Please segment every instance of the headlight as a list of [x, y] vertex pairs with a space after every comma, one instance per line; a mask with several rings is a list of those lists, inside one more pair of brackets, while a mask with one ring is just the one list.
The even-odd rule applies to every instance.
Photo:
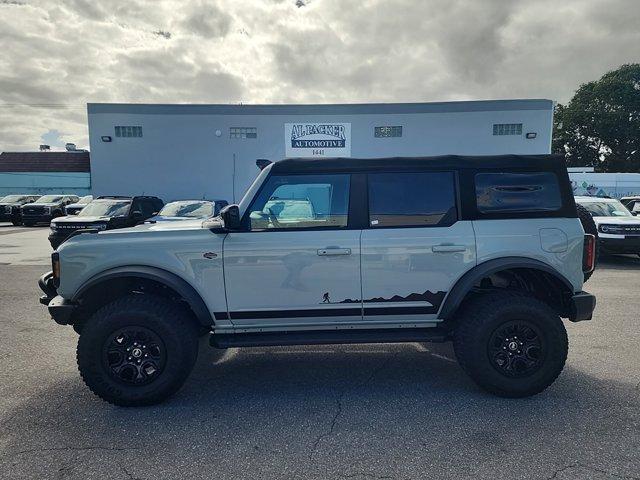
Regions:
[[53, 252], [51, 257], [52, 263], [53, 282], [55, 287], [59, 287], [60, 281], [60, 264], [59, 255], [57, 252]]
[[603, 233], [612, 234], [623, 234], [624, 232], [624, 227], [619, 225], [602, 225], [599, 227], [599, 231]]

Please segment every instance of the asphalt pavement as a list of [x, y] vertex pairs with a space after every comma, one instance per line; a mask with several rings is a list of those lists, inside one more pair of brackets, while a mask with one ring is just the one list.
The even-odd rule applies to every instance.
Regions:
[[198, 363], [182, 390], [165, 404], [142, 408], [117, 408], [101, 401], [83, 385], [74, 362], [77, 336], [70, 327], [57, 326], [38, 302], [37, 277], [48, 268], [50, 249], [46, 241], [46, 229], [15, 229], [0, 225], [0, 479], [175, 479], [207, 478], [420, 479], [428, 478], [519, 479], [640, 479], [640, 258], [620, 257], [605, 260], [586, 287], [599, 298], [593, 321], [567, 325], [571, 348], [566, 368], [554, 385], [537, 397], [515, 400], [497, 398], [480, 391], [459, 369], [450, 345], [368, 345], [214, 350], [202, 343]]

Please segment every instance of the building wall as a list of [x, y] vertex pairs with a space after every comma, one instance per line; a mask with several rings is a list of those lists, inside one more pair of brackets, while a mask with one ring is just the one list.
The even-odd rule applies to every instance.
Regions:
[[[330, 105], [265, 105], [261, 106], [223, 105], [158, 105], [88, 104], [93, 193], [98, 195], [113, 194], [127, 195], [138, 194], [159, 195], [166, 201], [182, 198], [222, 198], [237, 203], [258, 172], [254, 162], [258, 158], [277, 160], [285, 157], [285, 124], [297, 122], [351, 123], [351, 157], [424, 156], [451, 154], [479, 155], [502, 154], [538, 154], [550, 152], [553, 103], [548, 100], [515, 100], [511, 101], [460, 102], [430, 104]], [[493, 123], [523, 123], [523, 135], [493, 136]], [[374, 138], [374, 126], [403, 126], [402, 138]], [[257, 127], [257, 139], [230, 139], [230, 127]], [[143, 137], [121, 138], [115, 136], [114, 126], [142, 126]], [[525, 132], [536, 132], [536, 139], [525, 139]], [[102, 142], [101, 136], [111, 136], [112, 142]]]
[[80, 196], [89, 194], [91, 189], [91, 178], [89, 173], [69, 172], [0, 172], [0, 197], [10, 194], [53, 194], [58, 193], [75, 194]]

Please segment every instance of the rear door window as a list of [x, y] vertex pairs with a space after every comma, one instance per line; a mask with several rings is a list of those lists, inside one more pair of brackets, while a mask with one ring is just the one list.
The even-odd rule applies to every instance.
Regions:
[[490, 173], [479, 173], [475, 175], [475, 184], [477, 208], [482, 213], [554, 211], [562, 208], [562, 200], [557, 176], [550, 172], [526, 172], [522, 173], [504, 172], [494, 172]]
[[447, 226], [453, 224], [457, 218], [454, 174], [450, 172], [414, 172], [412, 173], [377, 173], [368, 175], [369, 189], [369, 224], [370, 228], [393, 227], [424, 227]]

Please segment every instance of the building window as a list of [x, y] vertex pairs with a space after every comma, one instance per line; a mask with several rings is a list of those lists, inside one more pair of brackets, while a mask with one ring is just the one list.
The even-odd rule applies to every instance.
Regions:
[[374, 137], [379, 138], [402, 137], [402, 126], [379, 126], [374, 128]]
[[520, 173], [501, 172], [499, 173], [479, 173], [475, 175], [475, 181], [476, 199], [478, 210], [483, 213], [556, 211], [562, 207], [562, 202], [558, 180], [555, 174], [550, 172], [542, 172]]
[[143, 137], [142, 130], [142, 126], [115, 126], [115, 137]]
[[518, 123], [516, 124], [493, 124], [493, 136], [514, 135], [522, 135], [522, 129], [523, 123]]
[[253, 139], [257, 138], [257, 127], [230, 127], [230, 138], [234, 139]]

